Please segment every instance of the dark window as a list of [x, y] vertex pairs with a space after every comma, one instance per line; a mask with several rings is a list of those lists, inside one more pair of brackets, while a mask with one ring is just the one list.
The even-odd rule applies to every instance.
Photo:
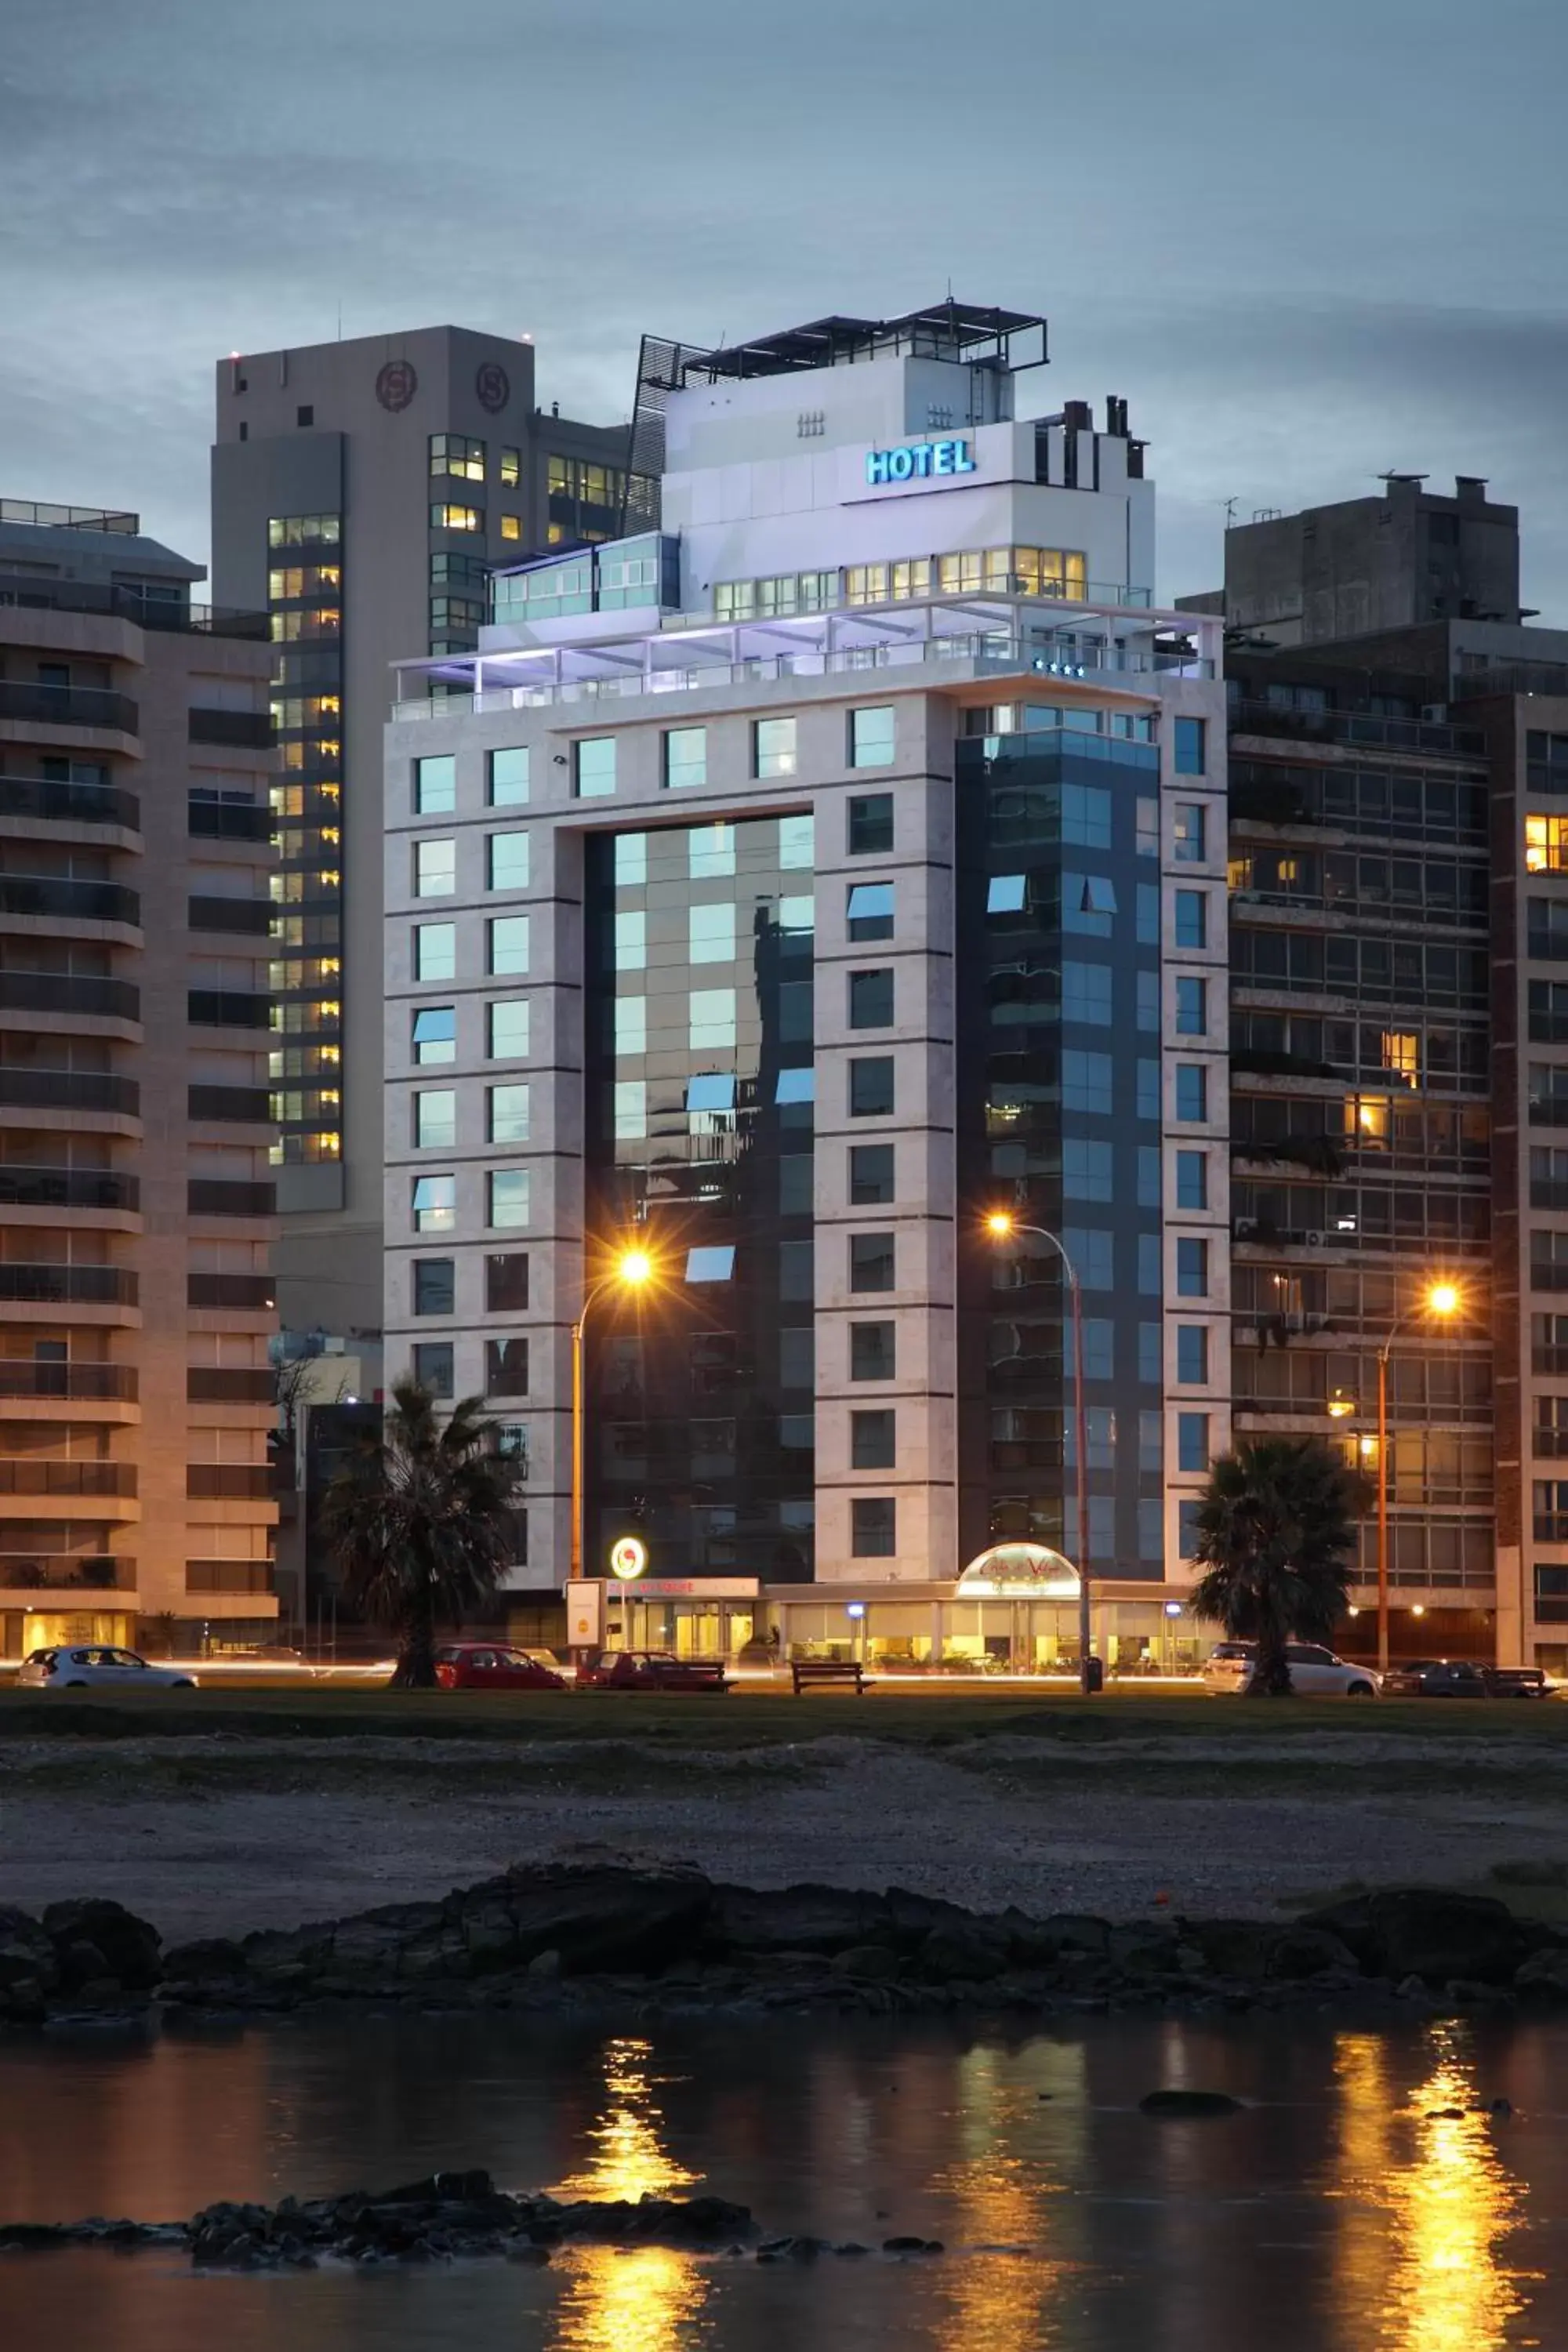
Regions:
[[525, 1337], [486, 1341], [486, 1394], [491, 1397], [512, 1398], [527, 1396], [529, 1385], [529, 1343]]
[[893, 845], [893, 797], [890, 793], [850, 797], [847, 803], [847, 850], [849, 855], [889, 855]]
[[856, 1469], [894, 1468], [896, 1450], [896, 1414], [892, 1409], [855, 1410], [851, 1414], [851, 1466]]
[[454, 1347], [452, 1342], [417, 1343], [412, 1351], [414, 1375], [417, 1383], [437, 1399], [449, 1400], [454, 1396]]
[[849, 1065], [849, 1115], [853, 1117], [889, 1116], [894, 1112], [895, 1094], [895, 1064], [892, 1055], [852, 1060]]
[[1208, 1329], [1203, 1325], [1178, 1325], [1177, 1329], [1177, 1381], [1184, 1384], [1205, 1383], [1208, 1379]]
[[301, 428], [312, 427], [314, 420], [313, 404], [307, 404], [297, 406], [297, 425]]
[[894, 975], [891, 968], [852, 971], [848, 974], [848, 1024], [851, 1029], [866, 1029], [889, 1026], [894, 1020]]
[[1202, 776], [1205, 772], [1205, 721], [1195, 718], [1177, 718], [1174, 723], [1174, 767], [1176, 774]]
[[852, 1323], [850, 1327], [851, 1347], [850, 1377], [857, 1381], [879, 1381], [894, 1379], [896, 1369], [896, 1325], [890, 1321]]
[[486, 1311], [490, 1313], [523, 1311], [529, 1307], [529, 1257], [527, 1253], [490, 1254], [486, 1257]]
[[1206, 1297], [1209, 1289], [1209, 1247], [1206, 1239], [1192, 1236], [1179, 1236], [1176, 1243], [1176, 1286], [1178, 1295], [1184, 1297]]
[[893, 1556], [896, 1551], [896, 1505], [894, 1499], [857, 1496], [852, 1499], [852, 1555], [858, 1558], [884, 1558]]
[[895, 1149], [890, 1143], [849, 1147], [849, 1191], [851, 1205], [864, 1206], [891, 1203], [895, 1196]]
[[1207, 946], [1206, 930], [1207, 893], [1199, 890], [1179, 889], [1175, 892], [1175, 945], [1184, 949], [1202, 949]]
[[814, 1160], [812, 1155], [796, 1152], [783, 1154], [777, 1161], [779, 1180], [779, 1213], [784, 1216], [812, 1215], [814, 1208]]
[[1175, 1073], [1175, 1115], [1179, 1120], [1192, 1122], [1206, 1120], [1207, 1115], [1207, 1071], [1204, 1065], [1178, 1065]]
[[455, 1311], [455, 1262], [448, 1257], [413, 1261], [413, 1310], [416, 1316], [449, 1315]]
[[856, 1234], [849, 1236], [849, 1268], [850, 1288], [855, 1291], [888, 1291], [895, 1286], [894, 1236], [890, 1234]]

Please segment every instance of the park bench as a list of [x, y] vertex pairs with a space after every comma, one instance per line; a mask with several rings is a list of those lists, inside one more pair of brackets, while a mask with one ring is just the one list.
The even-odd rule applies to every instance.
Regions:
[[810, 1687], [852, 1687], [856, 1695], [862, 1695], [867, 1685], [864, 1669], [859, 1661], [829, 1659], [807, 1659], [790, 1662], [795, 1696], [798, 1696]]

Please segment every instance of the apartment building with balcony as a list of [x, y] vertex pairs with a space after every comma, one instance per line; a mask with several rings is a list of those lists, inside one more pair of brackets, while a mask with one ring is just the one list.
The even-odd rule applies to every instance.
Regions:
[[266, 619], [192, 604], [199, 569], [142, 534], [134, 514], [0, 500], [0, 1654], [73, 1637], [128, 1641], [151, 1620], [176, 1620], [180, 1642], [238, 1640], [274, 1622], [269, 1456], [272, 1200], [268, 1090], [271, 738]]

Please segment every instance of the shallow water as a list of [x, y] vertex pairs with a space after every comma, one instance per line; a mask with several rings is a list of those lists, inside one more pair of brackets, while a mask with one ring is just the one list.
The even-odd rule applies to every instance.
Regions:
[[[384, 2187], [442, 2166], [485, 2166], [502, 2186], [615, 2197], [703, 2186], [750, 2204], [766, 2229], [878, 2242], [896, 2231], [942, 2239], [942, 2259], [762, 2265], [647, 2250], [564, 2253], [542, 2272], [490, 2263], [427, 2270], [195, 2276], [178, 2256], [83, 2252], [0, 2257], [0, 2337], [11, 2352], [405, 2352], [502, 2346], [530, 2352], [1474, 2352], [1568, 2344], [1568, 2026], [1431, 2024], [1389, 2032], [1310, 2022], [1100, 2020], [1050, 2032], [863, 2021], [658, 2022], [635, 2034], [496, 2020], [353, 2017], [128, 2042], [0, 2042], [0, 2218], [55, 2220], [93, 2212], [180, 2219], [209, 2200]], [[1136, 2111], [1147, 2089], [1178, 2084], [1231, 2091], [1247, 2109], [1224, 2121], [1154, 2122]], [[1500, 2095], [1512, 2117], [1432, 2114]]]

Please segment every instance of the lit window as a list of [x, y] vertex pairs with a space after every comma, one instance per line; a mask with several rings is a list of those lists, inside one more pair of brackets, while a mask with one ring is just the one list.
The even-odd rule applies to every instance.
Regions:
[[521, 480], [521, 457], [520, 449], [503, 446], [500, 453], [500, 479], [502, 487], [516, 487]]
[[456, 1018], [454, 1006], [426, 1007], [414, 1013], [412, 1029], [412, 1058], [417, 1066], [453, 1062], [456, 1057]]
[[526, 916], [490, 919], [488, 924], [489, 943], [488, 971], [493, 975], [525, 974], [530, 969], [530, 918]]
[[451, 1149], [456, 1143], [456, 1092], [449, 1090], [419, 1092], [414, 1096], [414, 1146], [419, 1149]]
[[530, 1003], [526, 998], [495, 1000], [488, 1005], [488, 1056], [491, 1059], [524, 1059], [530, 1052]]
[[488, 1177], [488, 1224], [493, 1228], [523, 1227], [530, 1223], [531, 1175], [527, 1170], [498, 1170], [489, 1171]]
[[1382, 1065], [1409, 1087], [1415, 1088], [1420, 1086], [1420, 1038], [1415, 1033], [1382, 1033]]
[[489, 1141], [508, 1145], [530, 1140], [530, 1086], [524, 1083], [493, 1086], [489, 1088]]
[[1386, 1148], [1390, 1134], [1390, 1099], [1385, 1097], [1361, 1096], [1346, 1098], [1344, 1106], [1344, 1125], [1347, 1137], [1363, 1148], [1373, 1149]]
[[796, 772], [796, 722], [793, 717], [757, 720], [753, 726], [753, 772], [758, 779], [792, 775]]
[[430, 526], [432, 530], [479, 533], [485, 529], [485, 517], [483, 509], [464, 505], [438, 503], [430, 507]]
[[456, 1176], [449, 1173], [417, 1177], [412, 1186], [412, 1208], [414, 1229], [419, 1233], [451, 1230], [455, 1223], [456, 1199]]
[[482, 440], [456, 434], [439, 434], [429, 436], [430, 472], [433, 477], [445, 477], [482, 481], [485, 476], [485, 445]]
[[414, 853], [414, 896], [421, 898], [454, 894], [456, 887], [456, 842], [449, 837], [416, 841]]
[[519, 541], [521, 537], [521, 519], [515, 515], [503, 512], [500, 518], [500, 536], [503, 541]]
[[1204, 862], [1206, 856], [1206, 811], [1203, 804], [1179, 803], [1174, 806], [1173, 820], [1173, 852], [1175, 862]]

